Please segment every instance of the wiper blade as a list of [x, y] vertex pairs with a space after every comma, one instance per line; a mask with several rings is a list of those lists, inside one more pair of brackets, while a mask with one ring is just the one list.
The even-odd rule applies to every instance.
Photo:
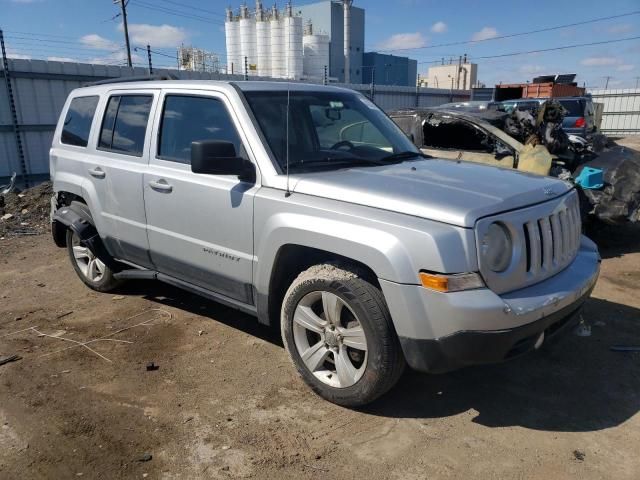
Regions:
[[412, 158], [416, 157], [427, 158], [431, 158], [431, 157], [421, 152], [407, 151], [396, 153], [384, 157], [379, 160], [386, 163], [395, 161], [398, 162]]

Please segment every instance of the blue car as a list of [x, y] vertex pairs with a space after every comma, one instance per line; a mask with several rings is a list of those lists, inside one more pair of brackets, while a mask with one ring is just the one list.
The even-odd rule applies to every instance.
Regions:
[[[575, 135], [586, 138], [597, 131], [595, 108], [591, 97], [585, 96], [583, 97], [565, 97], [553, 98], [554, 101], [558, 101], [565, 109], [567, 112], [562, 125], [564, 131], [569, 135]], [[529, 110], [537, 107], [550, 98], [526, 98], [522, 99], [507, 100], [497, 104], [497, 109], [510, 112], [515, 109], [522, 110]]]

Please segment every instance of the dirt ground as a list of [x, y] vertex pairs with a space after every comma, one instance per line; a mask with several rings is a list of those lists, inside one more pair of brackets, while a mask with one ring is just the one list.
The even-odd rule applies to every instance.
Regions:
[[[592, 334], [583, 338], [571, 332], [556, 344], [506, 364], [468, 369], [445, 375], [431, 376], [408, 372], [393, 391], [368, 408], [357, 412], [332, 405], [311, 393], [296, 376], [276, 333], [257, 325], [253, 318], [157, 282], [130, 283], [115, 294], [99, 294], [87, 289], [75, 275], [64, 250], [56, 248], [48, 235], [13, 236], [0, 240], [0, 357], [18, 353], [20, 360], [0, 366], [0, 479], [32, 478], [153, 478], [174, 479], [225, 478], [290, 479], [321, 478], [418, 479], [434, 478], [605, 479], [637, 479], [640, 473], [640, 353], [611, 352], [611, 345], [640, 345], [640, 229], [599, 231], [604, 259], [600, 281], [583, 314]], [[83, 347], [73, 343], [101, 339]], [[150, 361], [160, 368], [147, 372]]]

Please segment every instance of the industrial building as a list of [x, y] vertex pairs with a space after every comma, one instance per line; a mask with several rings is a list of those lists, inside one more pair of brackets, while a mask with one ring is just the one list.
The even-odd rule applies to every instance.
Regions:
[[289, 1], [283, 10], [279, 10], [276, 5], [269, 9], [264, 8], [261, 0], [257, 0], [253, 11], [244, 3], [236, 13], [231, 8], [227, 8], [225, 27], [227, 55], [227, 73], [244, 74], [298, 80], [324, 80], [345, 83], [374, 83], [382, 85], [416, 86], [417, 62], [409, 58], [372, 52], [364, 53], [365, 21], [365, 10], [352, 5], [353, 0], [328, 0], [296, 7]]
[[263, 8], [261, 0], [257, 0], [255, 12], [250, 12], [246, 4], [242, 5], [237, 15], [228, 7], [226, 14], [225, 30], [227, 54], [227, 73], [241, 73], [269, 77], [299, 80], [303, 78], [322, 78], [325, 66], [329, 64], [329, 37], [315, 32], [311, 23], [303, 30], [303, 18], [298, 14], [294, 14], [290, 1], [282, 12], [275, 5], [268, 11]]
[[183, 70], [203, 72], [209, 72], [218, 73], [220, 70], [219, 58], [217, 54], [200, 49], [195, 47], [182, 45], [177, 51], [179, 65], [179, 69]]
[[[352, 6], [352, 1], [340, 1], [328, 0], [302, 6], [296, 7], [295, 11], [302, 16], [304, 22], [311, 22], [315, 31], [320, 31], [328, 35], [330, 41], [329, 50], [329, 76], [340, 82], [349, 83], [363, 83], [362, 78], [363, 73], [362, 69], [364, 49], [365, 27], [365, 13], [364, 9]], [[345, 59], [348, 55], [350, 67], [345, 73]], [[345, 25], [350, 32], [345, 43]]]
[[458, 59], [450, 59], [448, 63], [429, 67], [426, 78], [421, 78], [420, 85], [424, 87], [435, 88], [448, 89], [469, 90], [473, 87], [477, 86], [477, 76], [478, 68], [477, 64], [468, 62], [466, 56]]
[[406, 57], [392, 55], [375, 52], [366, 52], [363, 56], [363, 61], [362, 72], [363, 70], [362, 82], [366, 84], [373, 83], [381, 85], [415, 86], [417, 79], [417, 60]]

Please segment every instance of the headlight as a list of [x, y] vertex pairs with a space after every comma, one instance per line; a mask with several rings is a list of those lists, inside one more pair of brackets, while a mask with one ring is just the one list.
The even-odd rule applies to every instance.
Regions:
[[506, 227], [500, 223], [492, 223], [483, 237], [481, 245], [481, 255], [487, 266], [494, 272], [501, 272], [507, 269], [511, 263], [512, 253], [512, 243], [510, 234]]

